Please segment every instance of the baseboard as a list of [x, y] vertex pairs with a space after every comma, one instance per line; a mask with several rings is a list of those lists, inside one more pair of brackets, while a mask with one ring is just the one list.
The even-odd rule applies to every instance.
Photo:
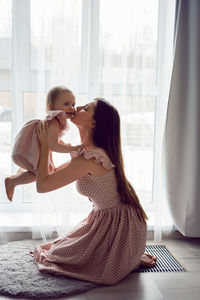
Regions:
[[[4, 235], [6, 235], [6, 241], [16, 241], [28, 239], [32, 239], [32, 232], [28, 231], [30, 232], [8, 232]], [[164, 233], [162, 235], [162, 240], [169, 239], [192, 239], [191, 237], [187, 237], [183, 236], [180, 232], [176, 231], [172, 231], [174, 232]], [[152, 231], [148, 231], [147, 234], [147, 240], [152, 241], [154, 240], [154, 232]], [[52, 237], [52, 239], [57, 238], [58, 236], [56, 232], [53, 232]], [[195, 237], [194, 239], [196, 239]]]

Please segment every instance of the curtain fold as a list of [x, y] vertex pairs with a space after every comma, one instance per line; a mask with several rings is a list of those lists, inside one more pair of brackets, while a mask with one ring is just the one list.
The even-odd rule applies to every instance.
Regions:
[[199, 133], [200, 115], [200, 85], [199, 85], [200, 71], [200, 1], [196, 0], [185, 0], [179, 2], [180, 9], [179, 14], [179, 20], [177, 23], [174, 65], [173, 70], [170, 90], [167, 119], [166, 132], [166, 155], [165, 159], [166, 169], [167, 191], [171, 212], [175, 226], [184, 236], [200, 237], [200, 220], [199, 216], [200, 208], [200, 197], [199, 199], [200, 189], [199, 181], [200, 175], [200, 160], [199, 156], [200, 150], [200, 137]]
[[154, 218], [154, 241], [162, 241], [162, 232], [172, 232], [173, 226], [166, 195], [166, 186], [164, 170], [165, 132], [166, 119], [168, 100], [171, 79], [173, 62], [174, 37], [175, 15], [175, 1], [159, 1], [159, 17], [162, 21], [162, 26], [164, 27], [158, 29], [159, 38], [160, 42], [158, 52], [160, 54], [158, 58], [158, 64], [163, 67], [158, 70], [157, 76], [158, 86], [158, 94], [155, 109], [155, 126], [154, 149], [154, 160], [153, 183], [153, 188]]

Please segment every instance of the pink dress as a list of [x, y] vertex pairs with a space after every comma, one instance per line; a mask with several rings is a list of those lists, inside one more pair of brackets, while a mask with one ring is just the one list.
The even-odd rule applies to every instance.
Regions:
[[[38, 165], [40, 154], [40, 147], [36, 131], [35, 133], [35, 128], [37, 124], [40, 120], [39, 119], [35, 119], [26, 123], [22, 128], [18, 134], [15, 139], [15, 142], [12, 153], [12, 159], [14, 163], [23, 168], [30, 171], [36, 171]], [[64, 111], [60, 111], [58, 110], [56, 111], [49, 111], [46, 120], [50, 121], [54, 119], [55, 117], [59, 121], [60, 127], [60, 133], [59, 137], [61, 137], [64, 131], [67, 130], [67, 126], [66, 115]]]
[[78, 192], [88, 197], [93, 204], [93, 208], [89, 215], [73, 230], [62, 237], [57, 239], [52, 243], [40, 246], [34, 249], [33, 253], [35, 261], [40, 271], [64, 275], [78, 279], [103, 284], [112, 285], [118, 282], [139, 265], [142, 254], [144, 254], [146, 242], [146, 224], [139, 221], [134, 208], [128, 205], [120, 203], [120, 196], [117, 191], [117, 186], [114, 166], [103, 150], [92, 149], [94, 150], [84, 150], [82, 153], [86, 159], [95, 159], [96, 163], [101, 163], [109, 172], [101, 176], [87, 175], [76, 181]]

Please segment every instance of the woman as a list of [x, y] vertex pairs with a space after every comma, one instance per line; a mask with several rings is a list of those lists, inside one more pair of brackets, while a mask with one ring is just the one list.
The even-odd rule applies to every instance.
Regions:
[[78, 108], [71, 120], [79, 129], [82, 143], [88, 146], [85, 149], [74, 154], [74, 158], [69, 162], [57, 168], [53, 174], [48, 175], [48, 158], [49, 152], [46, 135], [47, 131], [46, 124], [40, 123], [37, 130], [39, 140], [41, 144], [41, 156], [36, 175], [37, 190], [41, 193], [51, 191], [64, 186], [76, 180], [78, 191], [89, 198], [93, 203], [93, 209], [87, 218], [80, 223], [74, 230], [62, 237], [57, 239], [52, 243], [38, 247], [34, 250], [33, 254], [40, 271], [66, 275], [72, 277], [101, 284], [115, 284], [140, 265], [154, 266], [157, 259], [149, 254], [144, 254], [146, 239], [146, 221], [147, 217], [139, 202], [137, 195], [125, 176], [121, 151], [120, 126], [120, 119], [117, 110], [105, 100], [97, 98], [83, 107]]

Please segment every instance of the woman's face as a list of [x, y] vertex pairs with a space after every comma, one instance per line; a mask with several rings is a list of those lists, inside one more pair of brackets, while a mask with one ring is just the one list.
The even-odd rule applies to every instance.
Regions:
[[95, 124], [95, 122], [93, 118], [95, 109], [96, 103], [97, 102], [93, 101], [83, 106], [79, 106], [72, 117], [71, 116], [71, 121], [78, 127], [89, 128], [93, 128]]

